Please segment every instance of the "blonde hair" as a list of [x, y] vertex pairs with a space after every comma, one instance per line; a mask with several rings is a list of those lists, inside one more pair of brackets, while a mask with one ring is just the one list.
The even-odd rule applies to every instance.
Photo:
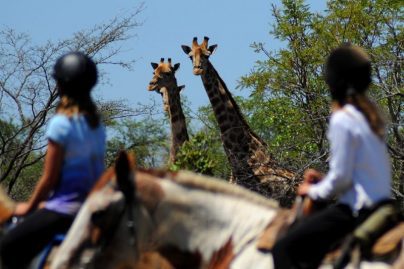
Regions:
[[93, 129], [98, 127], [100, 122], [100, 116], [98, 112], [97, 108], [90, 96], [85, 97], [81, 96], [80, 98], [74, 98], [67, 95], [62, 95], [56, 109], [56, 113], [60, 113], [70, 117], [80, 113], [85, 114], [87, 122]]

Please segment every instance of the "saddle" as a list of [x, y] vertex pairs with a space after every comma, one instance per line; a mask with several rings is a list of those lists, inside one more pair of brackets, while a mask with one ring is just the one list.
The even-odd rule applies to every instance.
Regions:
[[[401, 248], [404, 248], [404, 221], [392, 203], [386, 203], [377, 207], [369, 217], [350, 234], [332, 251], [325, 257], [324, 263], [330, 264], [334, 264], [334, 268], [343, 268], [350, 261], [357, 265], [362, 260], [392, 261], [399, 255]], [[293, 209], [281, 209], [273, 221], [265, 229], [258, 240], [257, 247], [261, 252], [270, 252], [278, 239], [285, 235], [290, 227], [306, 216], [313, 210], [313, 206], [312, 202], [307, 200], [309, 198], [298, 198]]]

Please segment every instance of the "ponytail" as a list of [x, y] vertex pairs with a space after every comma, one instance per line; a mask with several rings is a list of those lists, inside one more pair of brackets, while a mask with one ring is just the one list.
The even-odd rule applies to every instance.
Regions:
[[376, 104], [372, 101], [364, 94], [354, 94], [347, 98], [347, 102], [353, 105], [363, 114], [367, 121], [371, 129], [376, 136], [383, 140], [385, 137], [385, 121]]
[[59, 104], [57, 105], [56, 112], [59, 113], [64, 114], [69, 117], [71, 117], [76, 114], [82, 113], [86, 116], [86, 120], [90, 127], [94, 129], [98, 127], [100, 123], [100, 116], [97, 108], [90, 96], [76, 98], [70, 97], [72, 96], [62, 95]]

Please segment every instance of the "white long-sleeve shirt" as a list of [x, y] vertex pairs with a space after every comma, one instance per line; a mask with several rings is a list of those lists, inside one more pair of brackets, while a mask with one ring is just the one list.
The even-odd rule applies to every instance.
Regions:
[[330, 142], [331, 148], [330, 170], [326, 175], [323, 180], [309, 189], [308, 196], [315, 200], [322, 199], [328, 199], [338, 195], [340, 203], [348, 204], [354, 213], [365, 207], [369, 207], [377, 202], [391, 197], [391, 192], [390, 188], [391, 180], [391, 174], [389, 158], [386, 146], [384, 142], [372, 132], [363, 114], [357, 110], [354, 106], [348, 104], [341, 109], [333, 113], [330, 120], [330, 124], [327, 136]]

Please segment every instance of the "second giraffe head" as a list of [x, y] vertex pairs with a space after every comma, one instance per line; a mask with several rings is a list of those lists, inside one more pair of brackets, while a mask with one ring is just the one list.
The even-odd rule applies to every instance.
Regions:
[[173, 66], [171, 64], [171, 58], [168, 58], [167, 64], [164, 61], [162, 57], [159, 64], [151, 62], [151, 64], [154, 70], [153, 77], [148, 86], [148, 91], [154, 91], [162, 95], [163, 98], [164, 110], [168, 112], [170, 105], [170, 98], [176, 98], [176, 96], [179, 96], [179, 92], [186, 86], [177, 86], [177, 81], [175, 76], [175, 72], [179, 69], [180, 64], [178, 63]]
[[152, 91], [154, 90], [159, 92], [161, 88], [170, 88], [174, 86], [174, 85], [177, 86], [176, 83], [175, 73], [178, 69], [180, 65], [178, 62], [176, 65], [175, 63], [173, 67], [171, 63], [171, 58], [168, 58], [168, 62], [166, 63], [164, 62], [164, 58], [161, 58], [160, 63], [154, 63], [152, 62], [151, 64], [154, 70], [153, 75], [153, 77], [149, 84], [148, 89], [148, 90]]

